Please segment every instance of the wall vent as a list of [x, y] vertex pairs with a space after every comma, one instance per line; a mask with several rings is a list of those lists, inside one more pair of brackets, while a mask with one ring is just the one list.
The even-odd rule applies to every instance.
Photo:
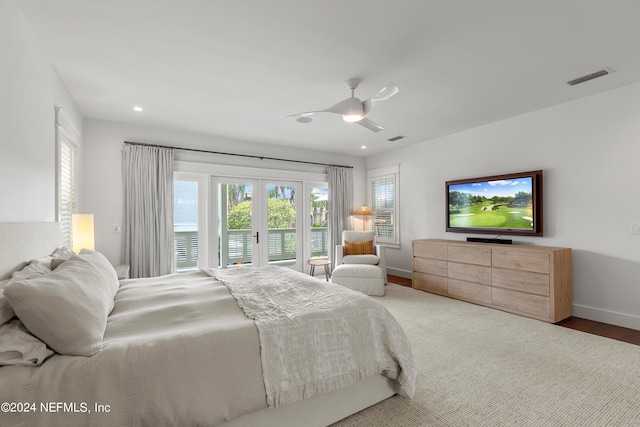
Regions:
[[586, 82], [593, 79], [607, 75], [613, 72], [613, 70], [609, 68], [605, 68], [596, 72], [568, 81], [567, 84], [572, 85], [572, 86]]
[[406, 137], [402, 135], [399, 135], [388, 139], [389, 142], [394, 142], [404, 138]]

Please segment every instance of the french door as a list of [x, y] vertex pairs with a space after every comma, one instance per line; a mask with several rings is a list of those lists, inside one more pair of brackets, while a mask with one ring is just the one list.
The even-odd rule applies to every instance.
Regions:
[[279, 177], [247, 178], [216, 176], [210, 173], [181, 171], [174, 174], [174, 225], [177, 271], [182, 272], [205, 267], [231, 268], [242, 265], [262, 266], [270, 264], [284, 266], [301, 272], [307, 268], [305, 260], [315, 258], [331, 258], [328, 243], [328, 192], [326, 182], [315, 180], [297, 181]]
[[302, 192], [302, 183], [285, 181], [245, 179], [222, 177], [212, 177], [214, 197], [210, 198], [215, 201], [215, 222], [213, 236], [217, 242], [217, 260], [213, 260], [216, 266], [226, 268], [242, 265], [261, 266], [269, 264], [285, 266], [300, 271], [303, 267], [302, 256], [302, 227], [298, 225], [300, 207], [299, 196]]

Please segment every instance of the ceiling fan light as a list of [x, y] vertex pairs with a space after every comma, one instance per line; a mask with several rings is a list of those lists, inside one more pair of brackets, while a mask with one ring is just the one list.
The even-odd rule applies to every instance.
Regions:
[[343, 120], [346, 122], [351, 122], [349, 123], [357, 122], [361, 120], [362, 120], [363, 116], [359, 114], [350, 114], [348, 115], [342, 115]]

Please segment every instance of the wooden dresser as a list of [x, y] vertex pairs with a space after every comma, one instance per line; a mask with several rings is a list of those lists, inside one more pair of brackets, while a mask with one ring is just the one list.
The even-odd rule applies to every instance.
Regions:
[[571, 249], [567, 248], [536, 246], [475, 243], [458, 241], [431, 239], [413, 240], [413, 272], [412, 283], [414, 288], [494, 308], [553, 323], [558, 322], [572, 315], [572, 272]]

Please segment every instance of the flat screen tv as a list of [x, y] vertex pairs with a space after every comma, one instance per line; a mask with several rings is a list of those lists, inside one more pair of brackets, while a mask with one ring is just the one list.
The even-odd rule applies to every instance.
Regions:
[[518, 235], [543, 236], [542, 202], [543, 188], [542, 181], [543, 175], [542, 170], [457, 180], [446, 182], [447, 217], [446, 231], [451, 232], [495, 234], [500, 235]]

